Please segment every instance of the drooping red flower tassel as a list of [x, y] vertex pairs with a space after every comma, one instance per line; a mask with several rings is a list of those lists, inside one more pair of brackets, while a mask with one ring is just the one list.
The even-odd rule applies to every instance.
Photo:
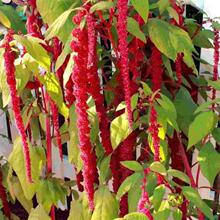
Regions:
[[170, 0], [171, 5], [176, 12], [177, 12], [178, 16], [178, 22], [174, 19], [172, 19], [172, 22], [176, 25], [180, 27], [182, 27], [184, 23], [184, 19], [183, 15], [184, 11], [184, 7], [181, 7], [181, 6], [177, 4], [176, 0]]
[[7, 81], [7, 83], [9, 87], [13, 111], [16, 125], [19, 132], [21, 136], [23, 148], [26, 171], [26, 174], [28, 182], [32, 183], [33, 182], [31, 172], [31, 164], [29, 148], [26, 134], [25, 129], [22, 118], [20, 108], [20, 100], [17, 94], [16, 86], [15, 71], [14, 60], [15, 62], [15, 54], [12, 50], [10, 43], [13, 39], [11, 31], [6, 35], [5, 39], [5, 43], [4, 47], [5, 47], [4, 57], [5, 65], [5, 69]]
[[[219, 35], [219, 31], [215, 29], [214, 30], [214, 60], [213, 75], [213, 80], [216, 81], [217, 81], [219, 76], [218, 77], [218, 72], [219, 56], [220, 40]], [[212, 99], [213, 101], [216, 97], [216, 90], [214, 89], [212, 89]]]
[[75, 96], [73, 94], [73, 86], [74, 88], [73, 82], [71, 77], [70, 77], [65, 86], [65, 99], [68, 104], [69, 109], [70, 108], [74, 102], [75, 100]]
[[119, 168], [120, 166], [119, 155], [118, 157], [119, 152], [118, 147], [113, 153], [111, 157], [110, 166], [111, 171], [112, 175], [112, 182], [113, 190], [116, 194], [120, 186], [121, 182], [121, 173]]
[[[84, 188], [82, 184], [80, 183], [83, 182], [83, 176], [82, 171], [78, 172], [76, 175], [76, 179], [77, 187], [80, 192], [83, 192]], [[76, 172], [76, 169], [75, 170]]]
[[9, 218], [7, 219], [11, 219], [10, 216], [11, 214], [9, 213], [11, 213], [8, 201], [7, 200], [7, 195], [4, 187], [2, 183], [3, 181], [2, 173], [0, 170], [0, 197], [3, 207], [3, 211], [5, 216]]
[[157, 122], [157, 113], [154, 107], [152, 107], [150, 111], [150, 121], [149, 125], [150, 123], [148, 130], [151, 135], [152, 139], [152, 141], [155, 153], [154, 151], [154, 161], [160, 161], [160, 150], [159, 152], [160, 144], [160, 139], [158, 135], [159, 133], [159, 124]]
[[104, 104], [104, 96], [102, 92], [101, 94], [101, 90], [100, 79], [98, 75], [97, 58], [96, 46], [97, 44], [97, 34], [95, 28], [95, 22], [94, 18], [92, 14], [87, 15], [88, 36], [88, 63], [87, 65], [88, 69], [89, 91], [93, 98], [95, 102], [96, 106], [96, 110], [98, 115], [99, 121], [99, 125], [101, 140], [106, 153], [106, 155], [108, 155], [112, 152], [112, 148], [110, 138], [109, 121], [107, 117], [106, 110]]
[[154, 45], [152, 49], [152, 53], [149, 63], [150, 61], [150, 66], [148, 71], [149, 71], [152, 77], [153, 90], [154, 92], [160, 89], [161, 89], [162, 81], [163, 69], [162, 65], [163, 63], [160, 51], [159, 51]]
[[62, 144], [60, 131], [59, 122], [59, 115], [58, 108], [55, 103], [51, 100], [51, 107], [52, 117], [53, 123], [55, 134], [55, 136], [57, 144], [59, 151], [59, 153], [61, 161], [63, 160], [63, 157]]
[[[84, 186], [88, 196], [89, 205], [92, 210], [94, 209], [94, 183], [96, 182], [98, 174], [96, 164], [96, 156], [92, 148], [92, 145], [90, 139], [90, 128], [87, 111], [88, 109], [87, 101], [88, 97], [88, 77], [87, 75], [88, 71], [87, 67], [88, 61], [88, 37], [87, 39], [88, 34], [85, 28], [81, 30], [80, 28], [73, 29], [74, 42], [73, 40], [71, 46], [73, 51], [78, 54], [74, 57], [74, 63], [75, 63], [72, 74], [72, 78], [74, 85], [74, 95], [76, 99], [75, 106], [76, 104], [77, 122], [79, 140], [79, 144], [81, 156], [83, 163], [83, 168]], [[73, 20], [78, 20], [79, 16], [82, 18], [80, 14], [77, 14]]]
[[119, 43], [118, 47], [120, 55], [120, 73], [122, 76], [123, 85], [124, 89], [125, 100], [127, 109], [128, 118], [130, 126], [132, 126], [132, 122], [133, 118], [132, 116], [131, 101], [131, 91], [130, 86], [129, 67], [128, 51], [127, 34], [127, 22], [128, 4], [128, 0], [118, 0], [117, 6], [118, 8], [118, 22], [117, 26], [119, 39]]
[[177, 81], [178, 87], [180, 87], [182, 83], [182, 70], [183, 54], [181, 53], [180, 52], [177, 56], [175, 63], [175, 67], [176, 71]]
[[138, 212], [145, 214], [148, 218], [149, 220], [153, 220], [153, 218], [151, 214], [149, 209], [145, 206], [151, 203], [150, 202], [150, 201], [148, 193], [146, 190], [147, 180], [147, 175], [149, 174], [150, 170], [149, 168], [148, 168], [144, 170], [144, 177], [142, 182], [141, 191], [142, 189], [142, 194], [140, 199], [138, 203]]
[[41, 26], [42, 28], [42, 22], [39, 18], [39, 14], [36, 9], [36, 0], [29, 0], [28, 2], [28, 6], [29, 4], [31, 10], [31, 14], [27, 16], [27, 23], [26, 21], [27, 30], [28, 34], [30, 34], [34, 37], [36, 37], [42, 39]]

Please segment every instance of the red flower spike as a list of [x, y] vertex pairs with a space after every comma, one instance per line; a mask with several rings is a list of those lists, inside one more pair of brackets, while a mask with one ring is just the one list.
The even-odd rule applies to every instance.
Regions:
[[15, 71], [14, 60], [15, 62], [15, 54], [10, 46], [10, 43], [13, 39], [12, 33], [10, 32], [6, 35], [5, 40], [5, 46], [4, 44], [5, 50], [4, 54], [5, 68], [7, 82], [10, 92], [11, 100], [12, 104], [12, 108], [14, 115], [16, 125], [21, 137], [22, 141], [24, 156], [26, 170], [26, 174], [28, 182], [32, 183], [33, 182], [31, 172], [31, 164], [29, 148], [27, 140], [27, 138], [24, 125], [21, 114], [20, 107], [20, 100], [17, 94], [16, 86]]
[[87, 56], [88, 58], [88, 37], [87, 39], [88, 34], [86, 29], [82, 29], [76, 28], [73, 32], [74, 40], [71, 45], [72, 49], [78, 54], [73, 58], [75, 63], [72, 74], [72, 78], [74, 85], [74, 91], [73, 93], [76, 99], [75, 106], [76, 104], [77, 123], [79, 140], [79, 144], [81, 156], [83, 163], [83, 168], [84, 186], [88, 196], [89, 204], [91, 210], [95, 209], [94, 208], [94, 184], [98, 178], [98, 174], [96, 164], [96, 156], [92, 149], [92, 145], [90, 139], [90, 128], [87, 111], [88, 109], [87, 101], [88, 97], [88, 78], [87, 74], [88, 70], [87, 67], [88, 61]]
[[182, 83], [182, 70], [183, 54], [181, 53], [180, 52], [177, 56], [175, 63], [176, 74], [177, 78], [178, 87], [180, 87]]
[[9, 213], [11, 213], [8, 201], [7, 202], [7, 197], [6, 190], [3, 185], [3, 180], [2, 173], [0, 170], [0, 198], [2, 203], [4, 215], [9, 219], [12, 219], [10, 218], [11, 214]]
[[152, 78], [153, 90], [154, 92], [160, 89], [161, 89], [162, 80], [163, 70], [162, 63], [163, 65], [163, 63], [160, 51], [154, 46], [153, 46], [152, 50], [152, 54], [149, 62], [150, 62], [149, 72], [151, 73]]
[[75, 96], [73, 94], [73, 85], [74, 87], [73, 82], [71, 77], [70, 77], [65, 86], [65, 98], [68, 104], [69, 109], [70, 108], [72, 104], [73, 104], [75, 100]]
[[89, 14], [87, 17], [88, 35], [88, 61], [87, 66], [88, 70], [89, 90], [89, 92], [92, 96], [95, 102], [96, 106], [96, 108], [99, 120], [99, 125], [101, 140], [107, 156], [108, 155], [113, 152], [111, 151], [113, 150], [111, 144], [110, 137], [109, 122], [104, 104], [104, 97], [101, 91], [100, 79], [98, 75], [97, 58], [96, 47], [97, 35], [95, 29], [95, 21], [93, 15]]
[[150, 170], [149, 168], [148, 168], [144, 170], [144, 177], [142, 182], [141, 191], [142, 189], [142, 194], [140, 199], [138, 203], [138, 212], [145, 214], [148, 218], [149, 220], [153, 220], [153, 216], [151, 214], [149, 209], [147, 208], [146, 207], [147, 204], [150, 204], [150, 201], [148, 193], [146, 190], [147, 180], [147, 175], [149, 174]]
[[159, 131], [159, 124], [157, 122], [157, 113], [154, 107], [152, 107], [150, 111], [150, 125], [148, 130], [151, 135], [152, 139], [152, 141], [155, 153], [154, 151], [154, 161], [160, 161], [160, 150], [159, 152], [160, 144], [160, 139], [158, 135]]
[[[219, 76], [218, 77], [218, 72], [219, 56], [220, 40], [219, 35], [219, 31], [215, 29], [214, 30], [214, 60], [213, 75], [213, 80], [216, 81], [217, 81]], [[216, 91], [214, 88], [212, 91], [212, 99], [213, 101], [216, 97]]]
[[123, 85], [124, 89], [125, 101], [126, 102], [128, 118], [130, 126], [132, 127], [133, 119], [132, 115], [131, 100], [131, 90], [130, 86], [129, 67], [128, 51], [127, 34], [127, 22], [128, 4], [128, 0], [118, 0], [117, 6], [118, 8], [118, 22], [117, 26], [119, 39], [119, 43], [118, 48], [120, 55], [120, 73], [122, 76]]

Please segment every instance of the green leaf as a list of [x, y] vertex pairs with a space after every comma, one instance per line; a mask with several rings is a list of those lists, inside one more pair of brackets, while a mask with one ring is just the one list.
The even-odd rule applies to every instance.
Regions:
[[146, 23], [148, 18], [149, 10], [149, 4], [148, 0], [141, 0], [143, 1], [137, 0], [131, 0], [131, 2], [135, 9], [139, 14], [145, 22]]
[[63, 77], [63, 85], [65, 86], [69, 79], [72, 73], [72, 72], [74, 65], [74, 58], [73, 60], [74, 53], [72, 53], [70, 57], [70, 59], [64, 72]]
[[100, 11], [103, 10], [107, 10], [113, 7], [114, 5], [114, 3], [110, 1], [99, 1], [99, 2], [93, 5], [90, 9], [90, 13], [94, 13], [95, 11], [100, 10]]
[[100, 182], [103, 183], [105, 182], [107, 177], [110, 175], [110, 171], [109, 166], [110, 168], [110, 161], [111, 157], [110, 155], [106, 157], [101, 161], [100, 168], [100, 172], [99, 179], [100, 177]]
[[123, 166], [133, 171], [138, 171], [136, 172], [140, 171], [143, 171], [143, 167], [136, 161], [124, 161], [120, 162]]
[[16, 198], [21, 204], [28, 213], [30, 213], [31, 209], [33, 208], [33, 204], [32, 200], [27, 200], [27, 199], [24, 195], [24, 193], [22, 189], [21, 185], [17, 177], [13, 177], [12, 180], [12, 184], [13, 192]]
[[7, 83], [5, 69], [4, 65], [4, 61], [3, 56], [4, 50], [1, 50], [0, 48], [0, 89], [2, 93], [2, 97], [3, 107], [6, 107], [10, 101], [10, 91]]
[[[71, 49], [70, 44], [72, 40], [72, 36], [70, 35], [67, 40], [66, 44], [65, 44], [63, 49], [61, 53], [57, 59], [55, 66], [55, 71], [57, 71], [63, 64], [67, 56], [72, 52]], [[73, 62], [73, 59], [70, 58], [69, 62]], [[64, 80], [64, 85], [66, 84]], [[69, 63], [68, 64], [69, 66]], [[65, 78], [64, 79], [65, 81]]]
[[118, 215], [118, 211], [119, 207], [118, 203], [113, 195], [106, 186], [102, 186], [96, 191], [95, 196], [95, 207], [91, 220], [111, 220], [117, 217]]
[[65, 43], [66, 41], [67, 38], [68, 40], [69, 33], [68, 31], [64, 31], [64, 30], [68, 30], [72, 28], [73, 30], [73, 23], [69, 21], [72, 21], [68, 19], [73, 11], [75, 10], [73, 9], [69, 9], [61, 14], [49, 27], [45, 34], [46, 38], [44, 39], [48, 40], [51, 39], [56, 36], [58, 36], [61, 41]]
[[214, 89], [219, 90], [220, 90], [220, 80], [215, 81], [209, 80], [208, 83], [208, 85], [212, 86]]
[[158, 173], [160, 173], [162, 175], [166, 175], [166, 171], [167, 172], [165, 167], [164, 166], [164, 165], [159, 162], [153, 162], [150, 166], [151, 171]]
[[70, 119], [69, 130], [70, 140], [68, 144], [68, 158], [69, 162], [74, 164], [76, 166], [78, 173], [82, 168], [82, 160], [80, 156], [79, 144], [78, 135], [78, 130], [76, 120], [77, 122], [77, 116], [75, 111], [75, 107], [73, 104], [70, 109], [70, 113], [69, 115]]
[[117, 193], [116, 197], [118, 200], [133, 187], [137, 181], [141, 178], [142, 178], [142, 175], [139, 173], [135, 173], [125, 179], [121, 185], [120, 186]]
[[84, 220], [83, 215], [83, 207], [81, 203], [79, 201], [73, 200], [71, 203], [70, 213], [68, 219], [69, 220]]
[[214, 138], [217, 143], [220, 143], [220, 128], [215, 128], [212, 132], [212, 134]]
[[188, 149], [199, 142], [200, 141], [207, 135], [213, 131], [216, 121], [216, 114], [211, 111], [207, 111], [209, 112], [203, 112], [196, 116], [193, 122], [190, 124], [188, 137], [189, 139], [188, 145]]
[[61, 114], [66, 118], [68, 117], [69, 113], [69, 111], [67, 107], [63, 101], [63, 97], [62, 90], [60, 86], [59, 82], [55, 74], [53, 73], [47, 73], [43, 76], [38, 75], [38, 78], [43, 85], [45, 85], [47, 91], [52, 100], [55, 102], [58, 107]]
[[177, 113], [174, 105], [169, 98], [161, 94], [161, 99], [157, 99], [157, 100], [160, 105], [161, 106], [156, 106], [156, 110], [158, 111], [159, 119], [159, 120], [164, 121], [164, 119], [174, 128], [178, 131], [179, 131], [179, 129], [176, 121], [177, 117]]
[[49, 71], [50, 69], [50, 57], [47, 52], [40, 44], [40, 43], [44, 43], [45, 45], [44, 41], [41, 41], [37, 38], [30, 36], [26, 36], [26, 37], [19, 35], [14, 35], [14, 39], [26, 48], [27, 51], [32, 57], [34, 59], [43, 67], [47, 70]]
[[182, 220], [182, 213], [180, 209], [176, 209], [178, 210], [174, 210], [173, 213], [173, 220]]
[[26, 66], [21, 64], [19, 65], [14, 66], [16, 67], [16, 86], [19, 94], [20, 93], [21, 93], [25, 87], [29, 80], [31, 76], [31, 72], [25, 67]]
[[[17, 12], [13, 7], [9, 7], [8, 5], [0, 5], [0, 10], [1, 14], [0, 15], [1, 19], [0, 22], [8, 28], [9, 28], [13, 29], [16, 33], [21, 32], [24, 34], [26, 34], [25, 22], [23, 22], [21, 17], [19, 16]], [[10, 25], [9, 27], [9, 23], [10, 21]], [[1, 16], [4, 15], [3, 17]], [[7, 17], [7, 21], [6, 19]]]
[[169, 58], [175, 61], [178, 53], [184, 53], [184, 61], [187, 65], [189, 67], [193, 69], [194, 73], [198, 73], [195, 66], [192, 56], [192, 52], [195, 52], [195, 49], [189, 36], [187, 32], [180, 28], [170, 24], [160, 19], [155, 18], [151, 18], [148, 22], [148, 32], [151, 40], [161, 52]]
[[145, 35], [140, 29], [140, 27], [137, 21], [134, 19], [130, 17], [128, 17], [127, 22], [127, 31], [137, 38], [145, 43], [146, 43], [146, 39]]
[[[137, 210], [138, 203], [140, 198], [141, 198], [142, 193], [141, 189], [140, 185], [141, 186], [143, 179], [141, 178], [140, 177], [129, 191], [128, 194], [128, 205], [129, 213], [132, 212], [136, 212]], [[148, 177], [147, 179], [147, 181], [149, 184], [147, 185], [151, 184], [151, 180], [150, 182]], [[149, 178], [149, 175], [148, 176]]]
[[[75, 8], [81, 5], [79, 0], [73, 0], [75, 1], [69, 0], [46, 0], [48, 1], [41, 0], [37, 0], [37, 8], [40, 13], [42, 17], [44, 22], [48, 24], [49, 26], [64, 12], [70, 9], [71, 8]], [[71, 29], [68, 31], [70, 32], [73, 30]], [[63, 30], [67, 31], [69, 30], [65, 29]]]
[[148, 219], [143, 213], [133, 212], [135, 213], [130, 213], [126, 215], [125, 215], [123, 219], [126, 220], [148, 220]]
[[110, 127], [111, 137], [111, 141], [113, 149], [116, 149], [120, 143], [124, 141], [128, 136], [131, 132], [131, 131], [127, 117], [126, 113], [123, 114], [115, 118], [111, 123]]
[[154, 220], [167, 220], [169, 218], [170, 214], [170, 210], [169, 209], [165, 209], [163, 210], [158, 212], [154, 214], [153, 213]]
[[188, 200], [197, 206], [210, 220], [214, 220], [214, 218], [210, 209], [207, 205], [201, 198], [197, 190], [192, 188], [193, 187], [186, 186], [182, 188], [182, 192], [183, 194], [186, 198]]
[[183, 87], [181, 87], [176, 96], [174, 102], [175, 108], [176, 106], [177, 116], [177, 121], [180, 128], [184, 133], [186, 135], [188, 135], [188, 132], [189, 126], [193, 120], [194, 119], [194, 115], [193, 113], [197, 107], [197, 106], [191, 97], [190, 93]]
[[98, 139], [99, 139], [99, 122], [97, 113], [95, 103], [91, 96], [88, 101], [87, 100], [89, 107], [89, 108], [87, 112], [88, 112], [89, 119], [91, 127], [90, 134], [90, 139], [93, 144], [96, 144]]
[[195, 114], [199, 113], [200, 112], [208, 109], [212, 104], [219, 103], [220, 102], [220, 98], [212, 100], [211, 100], [203, 103], [198, 107], [194, 113]]
[[171, 113], [173, 118], [176, 120], [177, 116], [176, 108], [175, 107], [173, 103], [169, 98], [162, 94], [161, 95], [161, 99], [158, 99], [158, 103], [162, 106], [162, 108], [166, 110], [166, 111]]
[[139, 95], [140, 94], [136, 93], [131, 97], [131, 105], [133, 111], [136, 107], [137, 107]]
[[188, 176], [184, 173], [178, 170], [173, 169], [169, 169], [167, 172], [168, 174], [185, 182], [186, 183], [190, 184], [190, 181]]
[[220, 31], [220, 23], [218, 22], [213, 22], [212, 24], [213, 28], [214, 28]]
[[165, 187], [164, 185], [160, 185], [156, 187], [153, 194], [153, 199], [152, 203], [154, 207], [155, 211], [158, 211], [159, 207], [160, 209], [161, 203], [165, 194]]
[[159, 0], [157, 3], [157, 4], [159, 8], [160, 14], [161, 14], [167, 9], [170, 4], [169, 0]]
[[33, 147], [29, 144], [30, 155], [31, 161], [31, 166], [32, 176], [34, 183], [29, 183], [26, 178], [26, 173], [23, 149], [20, 136], [19, 137], [15, 139], [14, 144], [13, 150], [10, 155], [8, 160], [13, 169], [17, 175], [21, 184], [25, 197], [29, 200], [31, 200], [35, 193], [39, 183], [39, 177], [42, 170], [42, 168], [45, 162], [45, 156], [44, 151], [42, 147]]
[[207, 143], [207, 144], [203, 146], [199, 153], [198, 158], [199, 163], [201, 168], [202, 173], [208, 180], [211, 186], [213, 185], [215, 178], [220, 171], [220, 153], [219, 153], [216, 151], [211, 143]]
[[8, 19], [6, 15], [5, 17], [5, 15], [1, 10], [0, 12], [0, 23], [7, 28], [10, 28], [11, 27], [11, 23], [9, 19]]
[[91, 212], [88, 204], [88, 200], [86, 195], [84, 191], [81, 195], [79, 200], [75, 200], [71, 202], [71, 206], [70, 213], [68, 219], [69, 220], [91, 220]]
[[167, 70], [170, 77], [173, 78], [173, 73], [171, 65], [170, 59], [169, 59], [165, 56], [163, 55], [162, 57], [163, 63]]
[[28, 220], [40, 220], [38, 219], [46, 220], [50, 220], [50, 217], [49, 217], [41, 204], [40, 204], [34, 209], [32, 209], [30, 214], [28, 218]]
[[146, 82], [141, 82], [144, 92], [145, 95], [147, 96], [153, 93], [151, 89], [148, 85], [149, 84], [144, 83]]
[[66, 189], [62, 186], [60, 181], [57, 179], [44, 179], [46, 180], [41, 180], [37, 189], [37, 190], [36, 194], [38, 203], [42, 204], [42, 205], [47, 212], [49, 212], [53, 204], [57, 206], [59, 201], [61, 201], [63, 205], [64, 203], [65, 205], [65, 201], [67, 193]]

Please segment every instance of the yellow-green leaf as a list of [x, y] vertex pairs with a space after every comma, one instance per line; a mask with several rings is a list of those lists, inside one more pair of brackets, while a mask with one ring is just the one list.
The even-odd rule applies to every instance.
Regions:
[[118, 203], [113, 195], [106, 186], [102, 186], [96, 191], [95, 196], [95, 209], [92, 215], [92, 216], [91, 220], [111, 220], [117, 217], [118, 215]]
[[8, 160], [13, 169], [17, 175], [21, 184], [22, 189], [26, 198], [29, 200], [31, 200], [35, 193], [39, 182], [39, 177], [43, 166], [45, 162], [45, 156], [44, 151], [42, 147], [33, 147], [29, 144], [30, 155], [31, 161], [31, 167], [33, 182], [35, 183], [30, 183], [27, 181], [24, 157], [23, 149], [20, 136], [19, 137], [15, 139], [14, 144], [13, 150], [10, 155]]
[[131, 0], [131, 2], [135, 9], [143, 19], [145, 22], [146, 23], [148, 18], [149, 10], [149, 4], [148, 0]]
[[117, 148], [120, 143], [126, 139], [131, 132], [131, 131], [127, 117], [126, 113], [123, 114], [114, 119], [111, 123], [110, 129], [111, 133], [111, 141], [113, 149]]
[[34, 209], [32, 209], [30, 214], [28, 218], [28, 220], [40, 220], [38, 219], [45, 220], [49, 220], [51, 219], [46, 212], [41, 204], [40, 204]]
[[212, 112], [214, 111], [209, 111], [207, 112], [203, 112], [196, 116], [196, 117], [192, 123], [190, 124], [188, 136], [189, 140], [188, 145], [188, 149], [199, 142], [200, 141], [207, 135], [210, 133], [211, 133], [215, 126], [216, 121], [216, 117], [215, 113]]

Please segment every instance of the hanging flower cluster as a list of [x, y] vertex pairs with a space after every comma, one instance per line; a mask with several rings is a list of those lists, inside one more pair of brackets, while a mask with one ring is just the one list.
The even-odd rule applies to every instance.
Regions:
[[[219, 76], [218, 75], [218, 70], [219, 58], [220, 60], [219, 56], [220, 42], [219, 34], [219, 30], [215, 29], [214, 30], [214, 60], [213, 75], [213, 80], [216, 81], [217, 81]], [[216, 91], [214, 88], [212, 91], [212, 99], [213, 101], [216, 97]]]
[[[81, 157], [83, 162], [83, 168], [84, 186], [88, 196], [89, 204], [90, 208], [94, 210], [94, 184], [96, 181], [98, 175], [96, 165], [96, 157], [93, 151], [90, 139], [90, 128], [87, 111], [88, 109], [87, 101], [88, 97], [88, 70], [87, 66], [88, 62], [88, 32], [85, 28], [81, 29], [77, 28], [73, 30], [73, 35], [74, 39], [71, 46], [73, 51], [78, 54], [73, 58], [75, 63], [72, 74], [72, 78], [74, 85], [74, 91], [73, 93], [76, 99], [75, 103], [77, 116], [77, 124], [79, 131], [78, 133], [79, 137], [79, 145], [81, 153]], [[84, 14], [79, 12], [73, 19], [75, 23], [79, 24]]]
[[153, 90], [154, 92], [160, 89], [161, 89], [162, 81], [162, 75], [164, 70], [163, 69], [162, 65], [163, 63], [160, 51], [154, 46], [153, 46], [152, 50], [152, 54], [149, 62], [150, 62], [149, 72], [151, 73], [152, 78]]
[[100, 134], [103, 146], [107, 155], [109, 155], [112, 151], [109, 129], [109, 122], [107, 117], [106, 110], [104, 104], [104, 96], [101, 92], [100, 79], [98, 75], [96, 47], [97, 43], [97, 37], [94, 17], [92, 14], [88, 14], [87, 18], [88, 34], [88, 63], [87, 65], [88, 69], [89, 91], [89, 92], [92, 96], [94, 100], [96, 105], [96, 109], [98, 116], [99, 120], [99, 124]]
[[150, 170], [151, 169], [147, 168], [144, 171], [144, 177], [142, 182], [141, 191], [142, 189], [142, 194], [140, 199], [138, 203], [138, 212], [143, 213], [147, 216], [149, 220], [153, 220], [153, 218], [151, 214], [149, 209], [146, 206], [150, 204], [150, 201], [148, 193], [146, 190], [147, 182], [147, 175], [149, 174]]
[[118, 28], [119, 43], [118, 48], [120, 55], [120, 73], [122, 77], [122, 80], [124, 89], [124, 93], [127, 111], [129, 123], [131, 127], [132, 123], [132, 119], [131, 98], [130, 82], [129, 69], [128, 51], [127, 34], [127, 22], [128, 4], [128, 0], [118, 0], [117, 7], [118, 5], [118, 25], [117, 30]]
[[28, 182], [32, 183], [33, 182], [32, 178], [31, 169], [31, 165], [29, 148], [25, 129], [21, 114], [20, 105], [20, 99], [17, 93], [16, 85], [15, 72], [15, 68], [14, 64], [15, 58], [15, 54], [12, 49], [10, 45], [13, 39], [13, 35], [10, 31], [6, 36], [5, 38], [5, 42], [4, 46], [5, 50], [4, 55], [5, 69], [7, 82], [10, 92], [11, 99], [13, 112], [14, 114], [15, 122], [17, 126], [17, 128], [21, 136], [24, 153], [25, 164], [26, 170], [26, 174]]
[[183, 58], [183, 54], [179, 53], [177, 56], [177, 58], [175, 62], [175, 68], [176, 70], [177, 82], [179, 88], [182, 83], [182, 66]]
[[1, 170], [0, 172], [0, 197], [3, 207], [3, 211], [6, 217], [8, 217], [8, 219], [10, 219], [11, 213], [8, 201], [7, 200], [7, 196], [5, 187], [3, 185], [3, 178]]
[[[201, 166], [198, 170], [196, 182], [191, 171], [192, 167], [190, 157], [185, 145], [190, 138], [180, 124], [185, 122], [177, 113], [173, 119], [175, 123], [170, 123], [169, 118], [164, 116], [168, 105], [172, 110], [170, 116], [175, 112], [177, 93], [183, 100], [190, 95], [196, 106], [199, 92], [206, 89], [205, 82], [200, 91], [200, 75], [192, 77], [193, 73], [192, 67], [193, 63], [193, 45], [194, 41], [189, 41], [189, 37], [193, 39], [200, 29], [195, 34], [191, 33], [194, 21], [185, 20], [183, 15], [184, 9], [178, 0], [169, 0], [165, 7], [161, 7], [162, 1], [148, 1], [149, 7], [140, 8], [142, 1], [116, 0], [118, 1], [78, 1], [68, 7], [69, 3], [62, 0], [57, 4], [49, 3], [52, 15], [50, 19], [41, 4], [47, 5], [48, 1], [38, 0], [18, 0], [24, 6], [27, 19], [26, 27], [28, 34], [31, 38], [21, 34], [19, 38], [14, 37], [18, 41], [14, 50], [11, 46], [13, 39], [11, 31], [5, 38], [4, 51], [5, 70], [8, 87], [9, 87], [15, 121], [22, 140], [25, 162], [25, 169], [28, 181], [32, 183], [30, 155], [28, 141], [34, 145], [45, 147], [46, 159], [46, 169], [37, 178], [41, 181], [49, 180], [53, 184], [59, 184], [76, 194], [72, 188], [72, 182], [78, 187], [79, 199], [74, 203], [80, 206], [85, 201], [80, 192], [86, 193], [89, 206], [88, 219], [96, 219], [100, 209], [100, 192], [106, 189], [116, 205], [106, 207], [117, 217], [127, 218], [130, 209], [137, 211], [134, 215], [145, 216], [150, 220], [158, 217], [160, 212], [151, 200], [154, 196], [154, 185], [163, 185], [165, 192], [164, 197], [172, 215], [177, 210], [182, 212], [184, 220], [191, 217], [188, 211], [190, 202], [184, 194], [185, 180], [191, 183], [185, 189], [195, 190], [199, 189], [198, 180]], [[53, 135], [63, 163], [63, 150], [62, 142], [67, 141], [69, 159], [73, 164], [74, 180], [67, 183], [58, 179], [53, 174], [54, 163], [52, 153]], [[214, 29], [214, 59], [213, 80], [218, 81], [219, 47], [219, 30]], [[169, 165], [169, 169], [174, 169], [190, 177], [181, 180], [170, 172], [163, 175], [152, 168], [152, 163], [159, 166], [163, 164]], [[7, 202], [7, 195], [3, 185], [0, 171], [0, 198], [4, 207], [3, 212], [10, 219], [10, 209]], [[71, 138], [71, 122], [72, 107], [76, 113], [77, 140]], [[20, 76], [19, 68], [27, 70], [29, 75], [16, 87], [15, 75]], [[91, 97], [94, 102], [94, 106], [98, 117], [94, 124], [90, 122], [90, 103]], [[69, 32], [66, 40], [62, 28], [73, 25], [71, 45], [69, 45]], [[55, 220], [57, 203], [53, 200], [49, 206], [51, 219]], [[180, 203], [171, 201], [167, 194], [178, 194], [184, 199]], [[35, 43], [45, 49], [44, 57], [39, 56], [35, 50]], [[164, 127], [168, 126], [163, 140], [160, 139], [160, 123], [161, 119]], [[168, 148], [162, 160], [160, 152], [160, 145], [166, 143]], [[133, 186], [137, 187], [138, 183], [141, 190], [140, 194], [133, 196]], [[166, 45], [165, 38], [158, 33], [164, 33], [168, 36], [167, 41], [173, 40], [175, 44], [172, 49], [172, 42]], [[204, 219], [203, 210], [198, 210], [198, 219]], [[178, 45], [180, 41], [188, 44], [185, 49]], [[56, 76], [56, 81], [46, 76], [52, 73]], [[216, 99], [216, 90], [212, 88], [212, 99]], [[178, 29], [187, 33], [180, 36], [178, 31], [174, 32]], [[21, 111], [28, 121], [22, 122]], [[188, 68], [185, 55], [192, 64]], [[74, 14], [72, 21], [72, 25], [69, 19], [70, 13]], [[151, 181], [156, 179], [157, 183], [149, 187]], [[42, 115], [46, 116], [45, 120], [46, 124], [42, 123]], [[213, 114], [218, 114], [214, 109], [217, 104], [213, 104]], [[50, 68], [43, 68], [42, 61]], [[102, 214], [107, 212], [104, 204]], [[127, 119], [119, 116], [126, 113]], [[195, 27], [204, 28], [195, 23]], [[120, 108], [125, 102], [126, 108]], [[15, 88], [19, 89], [20, 98]], [[58, 14], [62, 16], [53, 20]], [[166, 100], [165, 96], [169, 97], [170, 102]], [[203, 115], [199, 112], [195, 117]], [[130, 186], [125, 187], [129, 180]], [[124, 195], [119, 198], [122, 190]], [[29, 41], [30, 48], [25, 43]], [[63, 123], [61, 137], [61, 122]], [[40, 197], [36, 191], [36, 198]], [[22, 52], [19, 48], [22, 43]], [[118, 205], [119, 209], [113, 210]], [[24, 44], [20, 39], [24, 38]], [[101, 198], [105, 204], [105, 198]], [[16, 178], [20, 181], [18, 174]], [[63, 202], [62, 197], [58, 199]], [[76, 147], [80, 148], [75, 152]], [[194, 80], [197, 76], [199, 80]]]
[[33, 36], [34, 37], [36, 37], [42, 39], [42, 37], [43, 37], [41, 32], [42, 22], [39, 18], [39, 14], [36, 9], [36, 0], [29, 0], [28, 3], [28, 4], [30, 7], [31, 12], [30, 13], [27, 17], [27, 23], [26, 21], [27, 28], [27, 32]]

